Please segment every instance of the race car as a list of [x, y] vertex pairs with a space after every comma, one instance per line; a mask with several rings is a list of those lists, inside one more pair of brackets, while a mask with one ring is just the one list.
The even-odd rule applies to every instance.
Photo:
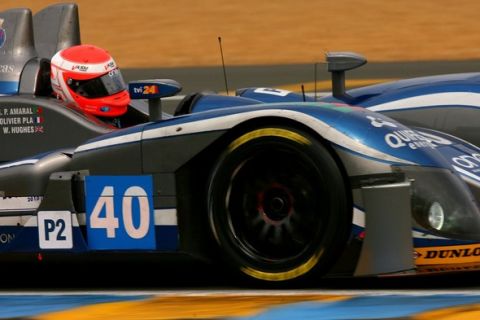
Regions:
[[[62, 27], [65, 15], [70, 24], [77, 11], [75, 5], [55, 5], [37, 13], [33, 19], [28, 9], [9, 10], [0, 14], [5, 23], [0, 65], [12, 65], [10, 91], [0, 98], [1, 143], [5, 146], [2, 161], [17, 159], [0, 164], [0, 261], [48, 261], [107, 257], [126, 261], [140, 257], [153, 259], [161, 255], [182, 253], [223, 264], [235, 274], [260, 283], [290, 283], [330, 276], [375, 276], [413, 274], [479, 266], [480, 236], [479, 185], [470, 181], [476, 174], [474, 168], [459, 168], [456, 159], [480, 153], [477, 147], [451, 135], [429, 129], [411, 128], [380, 113], [344, 104], [307, 101], [306, 97], [275, 89], [257, 88], [250, 90], [259, 97], [192, 94], [180, 103], [174, 115], [161, 117], [160, 98], [178, 93], [180, 86], [173, 80], [151, 80], [130, 82], [128, 87], [132, 100], [149, 100], [149, 113], [132, 107], [133, 114], [144, 114], [124, 128], [113, 127], [50, 98], [41, 88], [42, 63], [48, 64], [48, 59], [25, 55], [22, 63], [13, 53], [21, 51], [17, 46], [28, 42], [33, 55], [38, 54], [36, 38], [28, 35], [32, 28], [43, 31], [42, 20]], [[64, 28], [48, 46], [57, 49], [59, 44], [75, 42], [58, 41], [58, 36], [68, 34]], [[24, 153], [43, 153], [25, 157]], [[265, 97], [278, 102], [264, 102]]]

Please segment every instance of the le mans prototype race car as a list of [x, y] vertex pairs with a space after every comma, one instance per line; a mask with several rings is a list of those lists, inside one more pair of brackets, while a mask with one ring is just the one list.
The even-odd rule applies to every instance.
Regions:
[[[40, 253], [45, 261], [68, 258], [108, 256], [117, 259], [129, 260], [140, 255], [153, 258], [161, 253], [185, 253], [211, 261], [220, 261], [240, 275], [261, 282], [291, 282], [323, 276], [364, 276], [401, 275], [480, 266], [480, 178], [477, 171], [480, 164], [480, 150], [471, 136], [455, 137], [456, 129], [448, 130], [448, 108], [442, 108], [444, 115], [427, 116], [432, 108], [447, 103], [454, 113], [458, 102], [427, 104], [428, 108], [418, 108], [412, 101], [427, 93], [440, 98], [448, 88], [458, 87], [451, 101], [461, 101], [462, 93], [480, 90], [473, 81], [478, 75], [446, 77], [456, 83], [443, 86], [429, 78], [359, 89], [345, 93], [344, 71], [362, 64], [356, 55], [338, 53], [329, 55], [329, 68], [334, 74], [333, 96], [317, 102], [297, 94], [275, 89], [253, 88], [238, 90], [236, 96], [193, 94], [180, 101], [174, 115], [161, 114], [161, 98], [179, 93], [180, 85], [172, 80], [135, 81], [128, 84], [131, 98], [136, 99], [123, 119], [124, 128], [120, 129], [66, 105], [50, 96], [49, 77], [49, 59], [60, 49], [80, 43], [77, 7], [71, 3], [48, 7], [32, 16], [29, 9], [13, 9], [1, 13], [0, 46], [0, 161], [0, 261], [37, 259]], [[415, 113], [412, 122], [394, 107], [404, 101], [402, 109]], [[393, 110], [392, 118], [378, 112]], [[469, 120], [476, 109], [467, 108]]]

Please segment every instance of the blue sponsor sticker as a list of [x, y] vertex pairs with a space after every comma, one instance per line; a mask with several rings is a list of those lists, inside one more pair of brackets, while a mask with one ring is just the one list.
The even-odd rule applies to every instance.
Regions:
[[132, 99], [141, 99], [158, 98], [162, 97], [158, 85], [153, 83], [137, 83], [135, 84], [129, 84], [129, 92]]
[[131, 99], [152, 99], [166, 97], [174, 95], [181, 90], [181, 85], [177, 82], [173, 80], [167, 79], [162, 79], [158, 80], [148, 80], [130, 81], [128, 85], [128, 89]]
[[132, 249], [139, 250], [150, 250], [155, 249], [155, 234], [153, 208], [152, 181], [152, 176], [87, 176], [85, 181], [87, 238], [89, 248], [95, 250], [127, 250]]

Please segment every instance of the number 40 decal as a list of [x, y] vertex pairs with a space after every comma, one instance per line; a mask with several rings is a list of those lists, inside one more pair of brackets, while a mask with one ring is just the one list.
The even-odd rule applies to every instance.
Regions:
[[[139, 239], [145, 237], [149, 230], [150, 222], [150, 208], [147, 194], [143, 188], [137, 186], [133, 186], [128, 188], [123, 196], [122, 205], [122, 215], [125, 229], [128, 236], [134, 239]], [[107, 234], [107, 238], [115, 238], [117, 229], [119, 228], [119, 218], [115, 217], [114, 196], [114, 186], [105, 186], [97, 202], [89, 219], [90, 225], [91, 228], [100, 229], [106, 229]], [[134, 197], [139, 201], [139, 220], [140, 222], [138, 227], [134, 226], [133, 219], [132, 204]], [[105, 208], [105, 217], [101, 217], [100, 214]]]
[[91, 249], [155, 249], [155, 243], [152, 202], [152, 188], [150, 176], [89, 176], [86, 180], [87, 218], [87, 224], [88, 244]]

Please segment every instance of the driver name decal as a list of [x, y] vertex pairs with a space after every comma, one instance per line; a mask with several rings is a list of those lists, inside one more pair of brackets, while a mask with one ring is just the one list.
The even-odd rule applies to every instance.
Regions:
[[26, 134], [40, 134], [44, 133], [44, 126], [43, 107], [10, 107], [0, 106], [0, 133], [5, 135]]

